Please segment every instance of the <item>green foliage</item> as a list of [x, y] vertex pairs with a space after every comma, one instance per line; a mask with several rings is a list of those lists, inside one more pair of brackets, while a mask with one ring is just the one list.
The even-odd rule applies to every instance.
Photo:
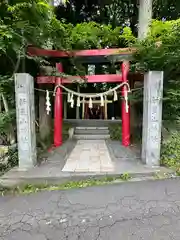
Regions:
[[134, 59], [136, 63], [136, 70], [139, 71], [157, 70], [160, 71], [160, 70], [164, 71], [164, 98], [163, 119], [176, 119], [180, 114], [180, 90], [180, 80], [179, 82], [180, 66], [179, 64], [180, 60], [180, 19], [179, 19], [175, 21], [168, 21], [164, 22], [160, 21], [153, 21], [148, 37], [143, 41], [138, 43], [136, 46], [138, 50], [136, 54], [134, 54]]
[[122, 128], [121, 124], [109, 124], [109, 128], [110, 138], [113, 140], [119, 140], [120, 141], [122, 137]]
[[26, 54], [26, 47], [30, 44], [42, 47], [46, 47], [54, 42], [58, 48], [67, 48], [68, 42], [66, 39], [66, 32], [62, 23], [57, 20], [53, 12], [53, 8], [49, 5], [49, 1], [43, 0], [30, 0], [29, 2], [21, 0], [13, 0], [9, 1], [4, 1], [0, 3], [0, 62], [1, 66], [0, 71], [0, 96], [1, 94], [5, 97], [7, 108], [2, 107], [0, 115], [0, 131], [1, 137], [5, 140], [11, 125], [13, 125], [12, 129], [15, 128], [15, 115], [14, 110], [15, 106], [14, 91], [14, 83], [13, 74], [21, 70], [26, 71], [23, 67], [27, 58], [31, 58]]
[[4, 76], [0, 75], [0, 93], [3, 93], [5, 95], [8, 102], [8, 108], [11, 109], [9, 110], [14, 109], [15, 105], [15, 96], [14, 92], [15, 94], [14, 85], [14, 78], [7, 75], [8, 76]]
[[11, 111], [7, 113], [5, 112], [0, 113], [0, 133], [1, 137], [2, 135], [6, 135], [8, 132], [10, 125], [11, 124], [15, 121], [15, 110], [11, 110]]
[[102, 185], [111, 184], [115, 182], [117, 183], [118, 182], [126, 181], [130, 180], [131, 176], [127, 173], [125, 173], [118, 176], [108, 176], [100, 178], [91, 178], [79, 181], [70, 181], [60, 184], [55, 185], [41, 184], [31, 185], [33, 184], [22, 185], [14, 187], [15, 188], [0, 187], [0, 193], [1, 195], [14, 194], [29, 194], [44, 191], [53, 191], [70, 189], [83, 188], [94, 186], [98, 186]]
[[67, 31], [64, 26], [61, 22], [57, 20], [54, 14], [53, 9], [46, 0], [32, 0], [28, 2], [24, 0], [17, 1], [17, 0], [9, 4], [6, 1], [0, 5], [0, 12], [2, 12], [2, 15], [0, 15], [0, 60], [1, 62], [1, 57], [5, 57], [10, 61], [14, 68], [11, 72], [15, 70], [16, 61], [20, 58], [22, 59], [26, 57], [30, 58], [26, 54], [26, 48], [29, 44], [41, 47], [46, 47], [54, 45], [60, 48], [68, 48]]
[[14, 167], [18, 165], [18, 152], [16, 148], [14, 149], [9, 149], [8, 153], [2, 158], [6, 158], [7, 156], [7, 160], [8, 159], [6, 163], [1, 162], [0, 165], [0, 175], [7, 171], [13, 167]]
[[[14, 91], [14, 83], [13, 78], [11, 78], [8, 76], [1, 76], [0, 74], [0, 103], [1, 107], [0, 116], [0, 137], [2, 142], [9, 145], [9, 141], [8, 137], [7, 137], [10, 132], [9, 131], [11, 128], [12, 132], [14, 132], [16, 123], [15, 106]], [[2, 98], [2, 93], [4, 97], [7, 105], [5, 110], [4, 102]]]
[[[123, 28], [121, 27], [117, 27], [113, 29], [111, 25], [104, 25], [93, 22], [85, 22], [71, 27], [70, 36], [71, 45], [72, 49], [90, 49], [94, 48], [95, 49], [99, 48], [112, 47], [125, 47], [130, 46], [128, 45], [136, 42], [135, 38], [132, 33], [131, 29], [127, 27]], [[68, 29], [69, 27], [71, 25], [68, 25]]]
[[121, 175], [121, 178], [123, 181], [127, 181], [131, 179], [131, 175], [130, 177], [129, 173], [125, 173]]
[[[83, 22], [95, 21], [101, 24], [110, 24], [114, 27], [129, 24], [131, 25], [134, 34], [137, 33], [137, 28], [136, 23], [137, 25], [138, 19], [139, 1], [131, 0], [111, 0], [107, 1], [87, 0], [72, 0], [63, 7], [62, 4], [56, 9], [58, 19], [64, 19], [68, 22], [74, 23], [74, 25], [78, 23]], [[165, 18], [168, 20], [174, 20], [180, 17], [180, 2], [176, 0], [153, 0], [153, 19], [160, 19]]]
[[161, 163], [162, 165], [174, 168], [177, 172], [179, 175], [180, 173], [180, 136], [179, 132], [174, 132], [168, 140], [162, 143], [161, 150]]
[[162, 19], [164, 17], [168, 20], [176, 19], [180, 17], [180, 3], [179, 1], [165, 0], [153, 0], [153, 17], [158, 19]]

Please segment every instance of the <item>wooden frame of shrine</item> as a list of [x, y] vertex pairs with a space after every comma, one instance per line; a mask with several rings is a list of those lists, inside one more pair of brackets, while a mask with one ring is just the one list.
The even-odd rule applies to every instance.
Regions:
[[[52, 50], [40, 49], [29, 45], [28, 50], [28, 54], [31, 56], [36, 56], [47, 57], [55, 59], [56, 64], [56, 68], [59, 72], [63, 72], [63, 67], [61, 61], [62, 58], [76, 57], [84, 63], [90, 64], [95, 63], [109, 62], [112, 60], [117, 63], [122, 62], [121, 67], [121, 74], [110, 74], [90, 75], [84, 76], [88, 84], [89, 83], [128, 83], [128, 78], [133, 79], [143, 79], [142, 75], [137, 76], [129, 74], [129, 58], [136, 49], [125, 48], [127, 49], [104, 49], [88, 50], [84, 50], [68, 52], [56, 50]], [[57, 147], [62, 145], [62, 131], [63, 111], [62, 88], [58, 87], [55, 94], [54, 109], [54, 146]], [[125, 96], [127, 92], [127, 87], [125, 84], [121, 89], [121, 94], [123, 97], [121, 104], [122, 128], [122, 146], [130, 146], [130, 112], [127, 108], [127, 104], [125, 100]], [[61, 84], [65, 85], [73, 82], [68, 78], [63, 77], [47, 76], [38, 76], [36, 80], [38, 84], [53, 84], [57, 86]], [[107, 116], [104, 117], [107, 118]]]

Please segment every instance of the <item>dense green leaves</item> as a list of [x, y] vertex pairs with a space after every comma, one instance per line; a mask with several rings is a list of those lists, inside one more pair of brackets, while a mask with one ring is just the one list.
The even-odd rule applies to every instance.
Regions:
[[176, 170], [177, 174], [180, 175], [180, 157], [179, 159], [180, 153], [180, 135], [178, 131], [174, 131], [168, 140], [162, 143], [161, 152], [161, 164], [165, 166], [170, 167]]
[[153, 21], [148, 37], [143, 42], [139, 42], [137, 46], [138, 52], [134, 55], [134, 59], [136, 62], [136, 69], [140, 71], [155, 70], [161, 71], [160, 70], [164, 71], [164, 98], [165, 96], [164, 105], [163, 116], [166, 120], [170, 118], [174, 119], [180, 115], [180, 96], [179, 98], [180, 80], [179, 76], [180, 74], [180, 64], [179, 66], [180, 58], [180, 20], [172, 21], [166, 21], [164, 22], [155, 20], [157, 21]]
[[9, 134], [13, 136], [14, 132], [15, 120], [15, 111], [14, 86], [12, 77], [15, 72], [19, 71], [20, 67], [24, 64], [26, 57], [26, 48], [28, 44], [33, 44], [39, 46], [45, 45], [48, 43], [53, 28], [51, 27], [52, 23], [55, 18], [53, 10], [50, 6], [47, 1], [39, 0], [32, 0], [28, 1], [18, 0], [17, 1], [13, 0], [14, 1], [4, 1], [0, 3], [0, 62], [1, 66], [0, 71], [0, 104], [1, 108], [0, 113], [0, 130], [1, 140], [3, 140], [3, 143], [10, 143], [12, 139], [8, 137]]
[[122, 28], [123, 27], [117, 27], [113, 29], [111, 25], [104, 25], [98, 24], [94, 22], [88, 22], [90, 23], [85, 22], [85, 23], [78, 24], [71, 29], [70, 34], [71, 47], [74, 49], [86, 49], [112, 47], [126, 47], [131, 43], [135, 43], [136, 40], [131, 31], [130, 28], [126, 27]]

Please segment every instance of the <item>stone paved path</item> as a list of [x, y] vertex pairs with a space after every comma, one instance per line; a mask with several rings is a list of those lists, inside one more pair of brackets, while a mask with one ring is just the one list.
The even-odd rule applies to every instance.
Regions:
[[105, 140], [78, 140], [76, 145], [72, 152], [71, 153], [62, 171], [67, 172], [110, 172], [115, 170], [114, 165], [109, 154], [108, 148], [107, 148]]
[[92, 187], [84, 189], [75, 189], [64, 191], [43, 192], [29, 195], [9, 197], [0, 197], [0, 239], [3, 240], [180, 240], [180, 179], [175, 180], [170, 180], [126, 183], [106, 186]]

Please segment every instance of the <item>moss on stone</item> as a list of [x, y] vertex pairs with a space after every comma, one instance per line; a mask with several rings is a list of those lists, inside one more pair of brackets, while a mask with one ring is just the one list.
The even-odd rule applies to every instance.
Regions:
[[22, 185], [15, 187], [9, 188], [11, 187], [0, 187], [0, 195], [4, 195], [11, 194], [15, 195], [20, 194], [27, 194], [39, 192], [44, 191], [64, 190], [68, 189], [79, 188], [83, 188], [93, 186], [97, 186], [109, 184], [116, 182], [128, 181], [131, 178], [129, 174], [127, 173], [116, 176], [108, 176], [100, 178], [90, 178], [85, 180], [77, 181], [69, 181], [65, 183], [59, 184], [49, 185], [51, 184], [30, 184]]

